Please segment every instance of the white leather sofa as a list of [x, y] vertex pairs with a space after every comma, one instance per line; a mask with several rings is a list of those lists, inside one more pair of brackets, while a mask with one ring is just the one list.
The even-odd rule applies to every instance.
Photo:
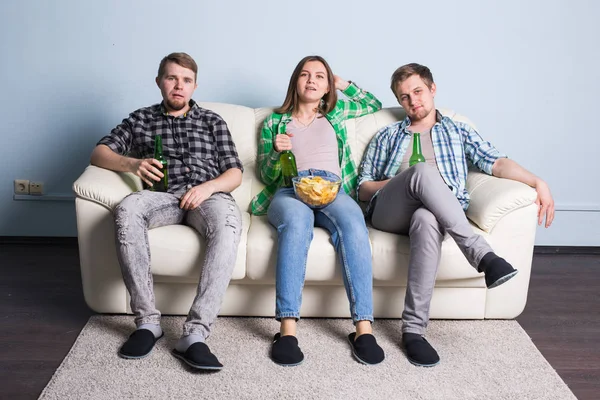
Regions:
[[[520, 314], [526, 304], [536, 226], [535, 191], [524, 184], [471, 171], [467, 180], [471, 201], [467, 215], [474, 229], [488, 240], [497, 253], [513, 264], [520, 271], [516, 277], [502, 286], [488, 291], [482, 275], [476, 272], [467, 262], [452, 239], [447, 236], [443, 245], [441, 261], [431, 307], [431, 318], [458, 319], [512, 318]], [[213, 110], [222, 116], [229, 126], [245, 169], [242, 184], [233, 194], [243, 214], [243, 231], [233, 275], [221, 308], [220, 315], [273, 316], [275, 307], [275, 269], [277, 234], [265, 216], [252, 216], [249, 212], [250, 199], [263, 188], [256, 171], [257, 140], [264, 118], [272, 112], [272, 108], [255, 109], [229, 104], [201, 103], [202, 107]], [[89, 165], [74, 184], [80, 257], [84, 296], [89, 307], [99, 313], [130, 313], [129, 296], [123, 282], [115, 250], [113, 209], [128, 194], [141, 188], [141, 181], [132, 174], [114, 172]], [[186, 314], [195, 295], [204, 249], [203, 238], [188, 226], [176, 225], [149, 230], [149, 236], [157, 307], [164, 314]], [[327, 232], [317, 227], [309, 252], [301, 314], [305, 317], [349, 317], [349, 308], [342, 281], [339, 262]], [[409, 253], [409, 238], [369, 228], [373, 258], [374, 312], [376, 318], [400, 318], [403, 309]], [[382, 127], [404, 117], [402, 108], [390, 108], [347, 122], [348, 136], [357, 166], [371, 137]], [[468, 122], [465, 118], [446, 110], [440, 110], [446, 115]]]

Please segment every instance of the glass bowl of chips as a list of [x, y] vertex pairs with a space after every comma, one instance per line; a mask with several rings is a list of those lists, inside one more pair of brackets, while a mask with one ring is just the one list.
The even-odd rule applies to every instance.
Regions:
[[340, 188], [341, 180], [318, 176], [306, 176], [304, 177], [296, 177], [292, 178], [294, 190], [296, 197], [308, 206], [314, 209], [322, 208], [328, 205], [335, 200]]

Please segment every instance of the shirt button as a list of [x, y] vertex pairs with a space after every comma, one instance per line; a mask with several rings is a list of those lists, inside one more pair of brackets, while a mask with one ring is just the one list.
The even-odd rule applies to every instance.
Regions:
[[189, 167], [186, 167], [185, 170], [186, 173], [189, 173], [191, 171]]
[[187, 186], [187, 189], [191, 189], [192, 187], [191, 183], [190, 185], [189, 183]]

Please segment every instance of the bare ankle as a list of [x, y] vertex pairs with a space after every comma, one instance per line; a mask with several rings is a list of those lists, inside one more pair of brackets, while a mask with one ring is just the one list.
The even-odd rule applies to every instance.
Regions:
[[370, 321], [366, 320], [362, 321], [358, 321], [356, 324], [356, 334], [355, 338], [357, 338], [361, 335], [366, 334], [372, 334], [372, 325]]
[[296, 336], [296, 319], [294, 318], [282, 318], [281, 320], [280, 331], [281, 336]]

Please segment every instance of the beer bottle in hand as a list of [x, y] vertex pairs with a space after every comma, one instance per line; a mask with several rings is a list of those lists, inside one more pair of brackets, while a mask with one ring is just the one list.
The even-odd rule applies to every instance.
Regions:
[[293, 187], [292, 178], [298, 176], [296, 162], [294, 154], [289, 150], [285, 150], [281, 152], [280, 157], [281, 167], [284, 187]]
[[411, 156], [409, 159], [409, 167], [411, 167], [416, 164], [420, 162], [426, 162], [421, 150], [420, 133], [415, 132], [414, 134], [413, 132], [413, 151]]
[[160, 181], [154, 181], [152, 186], [149, 190], [161, 192], [166, 192], [168, 188], [168, 165], [167, 160], [163, 157], [162, 140], [161, 136], [158, 133], [155, 137], [154, 159], [158, 160], [162, 164], [162, 168], [159, 169], [163, 176]]

